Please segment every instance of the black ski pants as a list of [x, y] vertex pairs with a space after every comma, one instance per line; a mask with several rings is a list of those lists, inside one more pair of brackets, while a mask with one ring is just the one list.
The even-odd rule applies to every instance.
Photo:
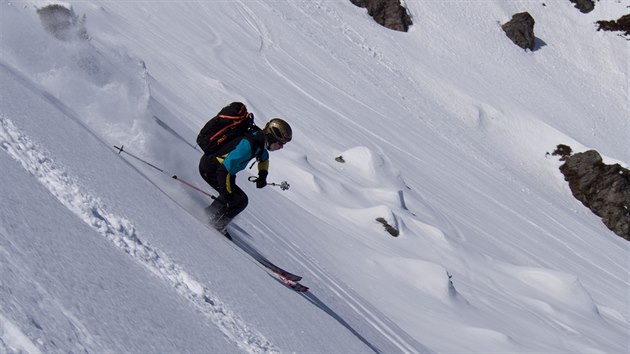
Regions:
[[235, 184], [235, 176], [230, 175], [230, 181], [231, 193], [227, 193], [226, 180], [229, 173], [222, 164], [218, 162], [215, 156], [208, 156], [204, 154], [200, 160], [199, 171], [203, 179], [220, 194], [206, 210], [216, 224], [217, 228], [222, 228], [247, 207], [248, 203], [248, 197], [240, 187]]

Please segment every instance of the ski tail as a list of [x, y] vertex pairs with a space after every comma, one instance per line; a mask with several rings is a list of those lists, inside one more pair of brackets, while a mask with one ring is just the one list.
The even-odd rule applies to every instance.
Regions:
[[310, 289], [296, 281], [294, 281], [285, 277], [281, 276], [280, 278], [285, 285], [289, 287], [295, 291], [303, 293], [307, 292]]
[[302, 277], [289, 272], [277, 266], [266, 259], [262, 258], [258, 258], [260, 259], [256, 259], [259, 263], [279, 276], [295, 282], [298, 282], [302, 280]]

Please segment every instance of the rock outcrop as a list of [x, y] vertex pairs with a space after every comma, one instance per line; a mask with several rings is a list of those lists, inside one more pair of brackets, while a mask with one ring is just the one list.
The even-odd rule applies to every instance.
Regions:
[[571, 155], [571, 149], [564, 145], [559, 145], [557, 150], [552, 154], [561, 156], [561, 160], [566, 161], [560, 168], [575, 198], [579, 200], [595, 214], [601, 217], [604, 224], [612, 231], [626, 240], [630, 240], [630, 171], [617, 164], [611, 165], [604, 164], [601, 156], [595, 149]]
[[369, 15], [379, 24], [387, 28], [399, 31], [407, 32], [410, 26], [413, 24], [410, 16], [405, 7], [402, 6], [399, 0], [349, 0], [355, 5], [363, 8], [367, 8]]
[[624, 32], [623, 35], [630, 36], [630, 13], [621, 17], [615, 21], [597, 21], [598, 26], [598, 30], [611, 31], [619, 31]]
[[592, 0], [569, 0], [570, 2], [574, 4], [575, 7], [583, 13], [587, 13], [591, 12], [594, 8], [596, 3]]
[[535, 22], [532, 16], [527, 12], [514, 14], [510, 21], [502, 25], [502, 28], [506, 34], [515, 44], [524, 49], [534, 50], [535, 41], [534, 30], [534, 26]]
[[85, 15], [83, 18], [79, 18], [71, 7], [69, 8], [59, 4], [52, 4], [37, 10], [41, 22], [43, 27], [56, 38], [63, 41], [82, 40], [89, 40], [89, 37], [85, 28]]

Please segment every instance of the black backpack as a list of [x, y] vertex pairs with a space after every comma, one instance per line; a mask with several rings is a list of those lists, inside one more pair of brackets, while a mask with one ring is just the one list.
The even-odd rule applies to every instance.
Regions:
[[201, 130], [196, 140], [197, 143], [202, 149], [206, 155], [215, 155], [229, 142], [252, 133], [261, 129], [255, 125], [253, 114], [248, 112], [246, 106], [240, 102], [233, 102], [222, 108], [218, 114], [207, 122]]

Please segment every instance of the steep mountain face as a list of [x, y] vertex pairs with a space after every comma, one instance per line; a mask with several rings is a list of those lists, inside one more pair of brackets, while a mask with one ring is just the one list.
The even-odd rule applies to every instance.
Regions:
[[[629, 133], [627, 42], [615, 33], [595, 31], [595, 20], [619, 18], [628, 9], [620, 1], [600, 1], [592, 12], [583, 15], [568, 1], [406, 1], [403, 6], [415, 23], [404, 33], [378, 25], [351, 2], [330, 0], [153, 2], [92, 0], [69, 3], [16, 0], [0, 2], [0, 311], [0, 352], [240, 352], [255, 353], [316, 352], [404, 353], [461, 352], [625, 353], [630, 323], [628, 242], [609, 231], [573, 194], [559, 169], [563, 162], [544, 154], [564, 142], [578, 155], [596, 149], [604, 165], [627, 167]], [[277, 116], [291, 123], [294, 139], [282, 149], [271, 153], [268, 181], [283, 185], [258, 189], [248, 179], [255, 170], [240, 171], [235, 182], [249, 195], [249, 207], [228, 227], [233, 243], [208, 226], [203, 211], [215, 193], [199, 175], [200, 148], [194, 142], [201, 127], [225, 105], [233, 101], [244, 102], [260, 126]], [[538, 44], [535, 51], [523, 50], [507, 39], [500, 25], [525, 10], [535, 19]], [[265, 260], [299, 275], [309, 292], [297, 294], [264, 266]]]

